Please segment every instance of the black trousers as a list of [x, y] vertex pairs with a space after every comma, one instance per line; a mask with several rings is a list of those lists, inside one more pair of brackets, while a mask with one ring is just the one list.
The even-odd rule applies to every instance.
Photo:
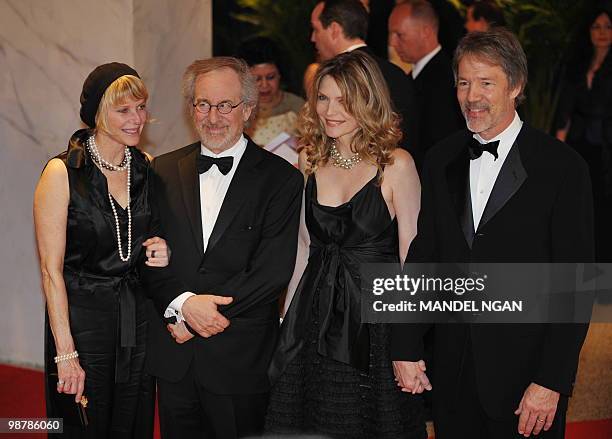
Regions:
[[194, 372], [193, 361], [185, 376], [178, 382], [170, 382], [158, 377], [158, 386], [161, 439], [233, 439], [250, 436], [257, 436], [263, 433], [264, 423], [268, 402], [269, 393], [261, 394], [222, 395], [213, 393], [202, 386]]
[[[434, 409], [433, 414], [436, 439], [519, 439], [525, 436], [518, 434], [518, 424], [519, 416], [508, 420], [499, 420], [493, 419], [487, 415], [480, 401], [476, 387], [475, 372], [471, 342], [469, 344], [466, 360], [460, 379], [457, 399], [455, 404], [436, 403], [436, 394], [433, 395], [434, 403]], [[553, 424], [548, 431], [542, 430], [537, 436], [531, 435], [530, 437], [541, 439], [563, 439], [565, 434], [565, 423], [568, 398], [561, 395]]]

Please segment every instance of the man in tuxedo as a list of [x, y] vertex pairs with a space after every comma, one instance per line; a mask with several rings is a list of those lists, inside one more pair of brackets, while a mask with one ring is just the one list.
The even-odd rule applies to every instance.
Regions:
[[418, 165], [422, 156], [419, 146], [418, 133], [418, 113], [414, 87], [411, 81], [399, 67], [376, 55], [366, 44], [369, 19], [367, 11], [360, 0], [327, 0], [318, 3], [313, 10], [311, 16], [312, 35], [311, 40], [315, 45], [320, 56], [323, 61], [331, 58], [341, 53], [356, 50], [364, 51], [375, 60], [389, 88], [393, 106], [395, 110], [402, 118], [401, 127], [403, 134], [400, 146], [409, 151]]
[[401, 60], [414, 65], [410, 74], [413, 79], [416, 92], [420, 122], [419, 133], [420, 148], [426, 153], [434, 144], [462, 128], [463, 124], [461, 113], [455, 98], [454, 82], [450, 59], [438, 42], [438, 17], [432, 5], [427, 0], [414, 0], [396, 5], [389, 18], [390, 45], [395, 49]]
[[303, 179], [300, 173], [286, 161], [260, 148], [242, 134], [257, 102], [257, 87], [246, 63], [229, 56], [196, 61], [188, 67], [184, 76], [183, 92], [200, 141], [159, 157], [151, 164], [155, 205], [165, 237], [172, 252], [170, 265], [163, 269], [147, 268], [143, 277], [158, 312], [151, 316], [147, 352], [147, 370], [158, 379], [161, 431], [163, 439], [200, 437], [231, 438], [260, 434], [263, 429], [269, 387], [267, 369], [278, 335], [278, 298], [288, 283], [294, 267]]
[[[433, 147], [425, 160], [422, 176], [422, 198], [417, 235], [410, 248], [407, 262], [591, 262], [594, 253], [592, 200], [588, 170], [582, 159], [568, 146], [522, 122], [514, 108], [522, 100], [527, 78], [527, 60], [517, 38], [507, 30], [499, 29], [468, 34], [457, 46], [453, 67], [457, 83], [457, 97], [467, 124], [467, 130], [456, 133]], [[423, 355], [423, 335], [431, 328], [434, 332], [433, 414], [437, 439], [488, 438], [500, 439], [534, 435], [546, 438], [564, 438], [567, 398], [571, 395], [579, 354], [589, 325], [568, 323], [543, 323], [539, 324], [475, 324], [397, 325], [392, 328], [391, 351], [395, 370], [401, 386], [419, 393], [427, 382], [416, 363]]]

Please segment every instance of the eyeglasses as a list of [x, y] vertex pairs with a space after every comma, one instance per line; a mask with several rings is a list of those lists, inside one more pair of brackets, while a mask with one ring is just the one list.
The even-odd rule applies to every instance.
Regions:
[[233, 105], [231, 101], [223, 101], [215, 105], [213, 105], [206, 101], [201, 101], [193, 104], [196, 110], [202, 114], [208, 114], [213, 107], [217, 108], [217, 111], [221, 114], [228, 114], [234, 109], [243, 103], [245, 101], [241, 101], [237, 104]]

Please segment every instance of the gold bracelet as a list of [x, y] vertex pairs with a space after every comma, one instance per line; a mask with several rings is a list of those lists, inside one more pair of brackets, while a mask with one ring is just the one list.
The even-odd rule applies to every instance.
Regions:
[[78, 358], [78, 353], [76, 350], [72, 352], [67, 354], [55, 356], [54, 359], [54, 360], [56, 364], [62, 361], [64, 361], [75, 358]]

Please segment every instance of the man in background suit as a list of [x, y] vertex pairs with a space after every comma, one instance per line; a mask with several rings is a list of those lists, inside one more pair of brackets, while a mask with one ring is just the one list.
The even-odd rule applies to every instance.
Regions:
[[[594, 254], [592, 198], [588, 170], [583, 160], [568, 146], [522, 122], [514, 108], [522, 100], [527, 78], [527, 60], [517, 38], [507, 30], [499, 29], [468, 34], [458, 45], [453, 66], [457, 83], [457, 96], [468, 128], [449, 137], [432, 148], [425, 161], [422, 176], [422, 197], [417, 236], [411, 244], [407, 262], [591, 262]], [[434, 337], [433, 414], [437, 439], [488, 438], [502, 439], [539, 434], [543, 438], [564, 438], [567, 398], [571, 395], [579, 354], [589, 325], [568, 323], [543, 323], [539, 324], [433, 324]], [[420, 376], [416, 363], [423, 355], [423, 335], [432, 325], [393, 326], [391, 343], [392, 357], [397, 376], [404, 388], [420, 392], [428, 381]]]
[[389, 18], [390, 45], [395, 49], [401, 60], [414, 65], [410, 75], [414, 79], [420, 124], [419, 131], [420, 147], [425, 154], [436, 143], [463, 127], [462, 117], [456, 100], [450, 59], [438, 42], [438, 18], [432, 5], [427, 0], [414, 0], [396, 5]]
[[506, 24], [502, 9], [493, 1], [487, 0], [482, 0], [469, 5], [466, 11], [465, 28], [468, 32], [481, 31], [486, 31], [495, 26], [505, 26]]
[[356, 50], [364, 51], [376, 61], [390, 90], [391, 99], [395, 110], [402, 118], [402, 126], [403, 138], [400, 146], [409, 151], [418, 164], [422, 156], [419, 146], [418, 131], [418, 112], [415, 94], [413, 85], [400, 68], [375, 54], [365, 43], [368, 29], [369, 19], [367, 10], [359, 0], [327, 0], [318, 3], [313, 10], [311, 16], [312, 34], [311, 39], [315, 44], [322, 61], [327, 60], [341, 53]]
[[[200, 136], [200, 141], [156, 158], [153, 163], [154, 197], [164, 235], [172, 251], [172, 261], [166, 269], [148, 269], [143, 277], [159, 314], [151, 315], [147, 354], [147, 370], [158, 379], [161, 431], [163, 439], [202, 437], [232, 438], [261, 434], [263, 428], [269, 387], [267, 369], [278, 335], [278, 298], [287, 285], [294, 266], [303, 179], [298, 171], [286, 161], [258, 147], [243, 135], [243, 130], [257, 102], [257, 87], [246, 63], [235, 58], [219, 57], [194, 62], [185, 72], [183, 90], [195, 128]], [[161, 316], [173, 322], [165, 326]]]

